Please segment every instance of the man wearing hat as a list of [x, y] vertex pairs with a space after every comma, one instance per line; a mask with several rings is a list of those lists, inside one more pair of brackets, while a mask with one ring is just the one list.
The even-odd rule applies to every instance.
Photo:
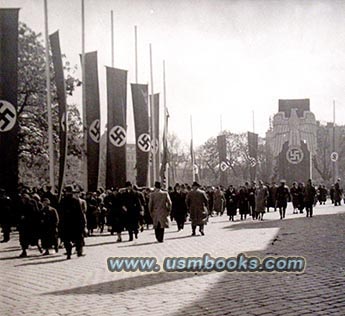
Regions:
[[161, 182], [155, 182], [155, 191], [150, 194], [149, 201], [149, 212], [150, 212], [155, 230], [155, 235], [158, 242], [163, 242], [164, 236], [164, 229], [169, 227], [169, 222], [168, 217], [170, 213], [172, 204], [171, 200], [169, 196], [168, 192], [161, 190]]
[[141, 200], [139, 194], [133, 190], [131, 182], [127, 181], [126, 184], [126, 188], [121, 194], [122, 208], [125, 214], [125, 225], [128, 231], [129, 235], [129, 241], [133, 241], [133, 234], [138, 239], [139, 226], [140, 216], [144, 211], [143, 205], [141, 204]]
[[189, 209], [192, 228], [192, 236], [196, 236], [196, 227], [199, 226], [199, 232], [204, 236], [204, 225], [206, 224], [208, 216], [208, 199], [205, 191], [200, 189], [200, 185], [195, 181], [192, 186], [192, 190], [187, 194], [186, 200], [187, 208]]
[[280, 181], [280, 185], [277, 189], [276, 194], [277, 207], [279, 208], [280, 218], [280, 219], [284, 219], [285, 217], [288, 200], [289, 201], [291, 200], [290, 195], [290, 191], [288, 187], [287, 188], [285, 179]]
[[79, 199], [73, 196], [74, 191], [72, 186], [67, 186], [65, 189], [65, 195], [60, 204], [60, 235], [65, 247], [67, 254], [67, 259], [71, 259], [72, 249], [72, 244], [75, 244], [77, 252], [78, 257], [83, 256], [84, 235], [85, 229], [85, 217], [83, 212], [81, 206]]
[[315, 200], [316, 193], [316, 189], [315, 188], [312, 184], [312, 180], [310, 179], [309, 178], [306, 186], [304, 190], [304, 202], [306, 210], [306, 217], [312, 217], [313, 215], [313, 208]]

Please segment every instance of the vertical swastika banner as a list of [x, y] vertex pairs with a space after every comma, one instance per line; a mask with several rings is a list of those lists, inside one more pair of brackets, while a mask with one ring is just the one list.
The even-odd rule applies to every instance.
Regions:
[[54, 67], [55, 77], [55, 82], [57, 90], [57, 97], [59, 108], [59, 120], [60, 124], [59, 129], [60, 146], [59, 169], [58, 192], [58, 198], [60, 201], [63, 186], [64, 186], [65, 171], [66, 167], [67, 147], [68, 143], [67, 142], [68, 133], [67, 126], [68, 117], [67, 113], [66, 94], [65, 82], [59, 38], [59, 32], [57, 31], [49, 36], [51, 46], [52, 54], [52, 58]]
[[149, 133], [149, 127], [148, 104], [148, 84], [131, 84], [132, 97], [133, 103], [133, 109], [135, 126], [136, 148], [136, 167], [137, 175], [136, 179], [137, 185], [142, 187], [147, 186], [147, 182], [149, 162], [149, 158], [151, 147], [151, 139]]
[[106, 188], [124, 187], [126, 180], [126, 147], [127, 139], [126, 135], [127, 127], [126, 123], [127, 107], [127, 71], [109, 67], [106, 67], [107, 91], [108, 118], [107, 123], [107, 146], [106, 179]]
[[227, 170], [228, 168], [226, 154], [226, 135], [221, 135], [217, 136], [217, 144], [219, 155], [220, 176], [220, 184], [223, 186], [227, 186]]
[[85, 54], [85, 94], [86, 116], [87, 146], [87, 191], [95, 192], [97, 190], [99, 170], [99, 155], [100, 133], [100, 111], [99, 88], [97, 56], [97, 52], [90, 52]]
[[18, 17], [19, 9], [0, 9], [0, 188], [4, 188], [10, 194], [16, 192], [18, 184], [18, 132], [17, 111], [18, 61]]
[[257, 159], [258, 147], [258, 134], [250, 132], [248, 132], [248, 149], [250, 168], [250, 177], [251, 181], [254, 181], [256, 177]]
[[151, 131], [151, 146], [152, 144], [151, 156], [155, 154], [155, 161], [156, 179], [154, 179], [153, 164], [152, 156], [151, 159], [152, 163], [151, 164], [151, 177], [152, 181], [158, 181], [159, 174], [160, 158], [160, 139], [159, 134], [160, 136], [159, 129], [159, 112], [160, 107], [159, 98], [159, 93], [156, 94], [154, 94], [153, 99], [153, 106], [151, 103], [152, 98], [150, 95], [149, 99], [151, 110], [151, 114], [152, 112], [152, 105], [154, 108], [154, 119], [151, 115], [151, 127], [154, 123], [155, 129], [155, 142], [153, 139], [152, 132], [152, 128]]

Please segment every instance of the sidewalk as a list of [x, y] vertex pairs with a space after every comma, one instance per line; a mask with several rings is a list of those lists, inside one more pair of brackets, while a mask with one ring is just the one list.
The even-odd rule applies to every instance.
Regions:
[[[288, 209], [286, 220], [280, 221], [278, 212], [267, 213], [263, 222], [249, 220], [230, 223], [227, 216], [212, 217], [205, 229], [206, 236], [190, 237], [191, 230], [188, 224], [183, 232], [176, 232], [176, 224], [166, 231], [164, 244], [156, 243], [153, 230], [145, 231], [133, 242], [127, 242], [128, 236], [124, 234], [122, 243], [116, 243], [116, 236], [105, 235], [86, 238], [85, 257], [78, 258], [74, 255], [71, 260], [66, 261], [63, 249], [56, 255], [42, 257], [35, 248], [30, 249], [27, 258], [17, 258], [20, 253], [18, 236], [14, 235], [9, 243], [0, 245], [1, 276], [0, 303], [1, 315], [33, 315], [37, 316], [74, 315], [251, 315], [345, 315], [345, 247], [344, 242], [345, 206], [335, 207], [329, 205], [316, 207], [313, 218], [306, 218], [302, 215], [292, 215], [292, 210]], [[304, 274], [272, 273], [167, 273], [163, 272], [155, 273], [113, 273], [108, 271], [106, 261], [108, 257], [136, 256], [155, 257], [161, 262], [167, 256], [202, 256], [205, 252], [214, 257], [220, 256], [231, 257], [242, 252], [262, 258], [266, 256], [304, 256], [307, 261], [307, 266]]]

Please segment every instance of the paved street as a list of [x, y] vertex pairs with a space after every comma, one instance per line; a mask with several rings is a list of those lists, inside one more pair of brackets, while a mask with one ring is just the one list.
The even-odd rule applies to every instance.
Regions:
[[[0, 303], [0, 315], [33, 315], [37, 316], [76, 315], [255, 315], [345, 315], [345, 247], [344, 242], [345, 220], [345, 206], [336, 207], [329, 205], [316, 207], [314, 218], [306, 218], [302, 215], [293, 215], [289, 207], [286, 220], [280, 221], [278, 212], [266, 213], [264, 222], [252, 221], [250, 217], [244, 222], [237, 221], [231, 224], [226, 215], [211, 218], [205, 230], [206, 236], [190, 237], [191, 230], [189, 224], [183, 232], [177, 232], [174, 224], [166, 231], [164, 244], [155, 243], [153, 230], [145, 231], [133, 242], [127, 242], [128, 236], [124, 234], [124, 242], [116, 243], [116, 237], [106, 234], [86, 239], [85, 257], [79, 258], [72, 256], [72, 260], [66, 261], [63, 250], [51, 256], [42, 257], [35, 248], [30, 248], [27, 259], [18, 258], [20, 251], [18, 240], [18, 235], [14, 234], [9, 243], [0, 245], [1, 276]], [[262, 258], [266, 256], [304, 256], [308, 262], [303, 274], [290, 273], [165, 273], [142, 273], [108, 272], [106, 257], [136, 256], [156, 257], [160, 263], [167, 256], [202, 256], [205, 252], [214, 257], [221, 256], [230, 257], [242, 252]]]

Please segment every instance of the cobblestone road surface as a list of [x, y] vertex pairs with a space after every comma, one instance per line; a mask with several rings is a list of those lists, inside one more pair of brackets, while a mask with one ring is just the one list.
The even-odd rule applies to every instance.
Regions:
[[[116, 243], [116, 237], [107, 234], [86, 238], [85, 257], [78, 258], [74, 255], [71, 260], [67, 261], [61, 249], [58, 254], [42, 257], [34, 247], [30, 249], [27, 258], [18, 258], [20, 251], [17, 234], [13, 234], [11, 242], [0, 245], [1, 286], [0, 291], [0, 316], [31, 315], [35, 316], [120, 315], [297, 315], [345, 315], [345, 206], [336, 207], [329, 205], [316, 207], [314, 218], [307, 218], [302, 215], [293, 215], [289, 208], [287, 218], [282, 221], [278, 219], [278, 212], [266, 213], [264, 222], [252, 221], [250, 217], [244, 222], [237, 221], [231, 224], [225, 215], [221, 217], [212, 217], [205, 229], [206, 235], [191, 237], [189, 224], [182, 232], [176, 232], [176, 225], [172, 225], [166, 232], [164, 244], [156, 243], [153, 230], [147, 230], [140, 234], [138, 239], [132, 242]], [[215, 257], [220, 256], [231, 257], [243, 252], [262, 258], [266, 256], [304, 256], [308, 262], [303, 274], [291, 273], [172, 273], [108, 272], [106, 260], [109, 257], [134, 256], [157, 257], [161, 263], [165, 257], [178, 256], [201, 256], [206, 252]], [[128, 239], [125, 233], [124, 240]]]

